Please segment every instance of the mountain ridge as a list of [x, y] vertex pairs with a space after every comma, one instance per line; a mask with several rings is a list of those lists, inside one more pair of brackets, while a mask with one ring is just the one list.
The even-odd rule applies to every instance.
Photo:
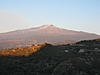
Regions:
[[79, 31], [68, 29], [58, 27], [52, 24], [46, 24], [48, 25], [44, 25], [36, 27], [29, 28], [25, 29], [15, 30], [6, 32], [0, 33], [0, 35], [5, 34], [11, 33], [14, 32], [19, 32], [23, 31], [21, 32], [28, 31], [35, 31], [41, 29], [39, 30], [51, 28], [54, 29], [59, 29], [71, 31], [77, 32], [86, 33], [98, 35], [100, 35], [95, 33], [83, 31]]
[[52, 24], [45, 24], [47, 25], [43, 25], [34, 27], [22, 29], [15, 30], [4, 32], [0, 32], [0, 34], [2, 34], [12, 32], [21, 31], [26, 30], [30, 30], [42, 28], [47, 28], [51, 27], [54, 28], [52, 27], [56, 28], [61, 29], [74, 31], [79, 32], [84, 32], [94, 34], [100, 35], [99, 34], [90, 32], [82, 31], [75, 30], [63, 28], [61, 28]]
[[[100, 35], [95, 34], [91, 33], [77, 31], [65, 29], [58, 27], [55, 26], [51, 24], [47, 24], [49, 25], [45, 25], [38, 27], [37, 27], [26, 29], [14, 31], [5, 33], [1, 33], [0, 36], [0, 43], [1, 47], [3, 43], [4, 45], [2, 46], [6, 47], [6, 46], [9, 47], [9, 46], [14, 47], [16, 46], [16, 48], [18, 44], [18, 46], [21, 45], [30, 45], [34, 43], [42, 43], [47, 42], [51, 43], [56, 42], [63, 42], [67, 40], [69, 41], [69, 40], [73, 41], [72, 40], [74, 41], [87, 40], [100, 38]], [[9, 43], [7, 40], [11, 40], [10, 41]], [[1, 40], [2, 40], [3, 40], [2, 43]], [[11, 41], [12, 39], [13, 41], [13, 42]], [[8, 42], [4, 42], [6, 41], [7, 41]], [[15, 43], [15, 46], [14, 45]]]

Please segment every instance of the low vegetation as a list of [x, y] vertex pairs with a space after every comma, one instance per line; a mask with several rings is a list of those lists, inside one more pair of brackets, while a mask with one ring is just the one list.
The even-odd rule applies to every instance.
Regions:
[[38, 50], [48, 44], [45, 44], [47, 43], [43, 44], [34, 44], [31, 46], [29, 46], [21, 48], [11, 48], [0, 50], [0, 55], [9, 56], [27, 56], [33, 53], [38, 51]]

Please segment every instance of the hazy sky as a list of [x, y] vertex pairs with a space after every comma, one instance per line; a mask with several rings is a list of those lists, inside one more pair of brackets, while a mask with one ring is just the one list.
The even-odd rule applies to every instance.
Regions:
[[36, 26], [38, 26], [46, 24], [54, 24], [56, 26], [68, 29], [72, 29], [75, 30], [91, 32], [100, 34], [100, 0], [0, 0], [0, 33], [14, 30], [26, 28], [30, 28]]

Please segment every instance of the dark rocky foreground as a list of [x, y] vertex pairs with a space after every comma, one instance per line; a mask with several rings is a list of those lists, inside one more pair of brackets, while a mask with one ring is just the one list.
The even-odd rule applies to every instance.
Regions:
[[89, 45], [91, 44], [83, 44], [77, 43], [79, 44], [69, 45], [60, 45], [58, 46], [48, 45], [40, 49], [39, 51], [28, 56], [0, 56], [0, 75], [100, 75], [100, 51], [99, 53], [100, 47], [98, 42], [98, 46], [97, 44], [93, 44], [91, 43], [92, 46]]

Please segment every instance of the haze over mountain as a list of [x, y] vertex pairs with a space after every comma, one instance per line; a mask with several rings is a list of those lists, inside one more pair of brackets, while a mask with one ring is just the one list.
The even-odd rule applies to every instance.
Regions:
[[57, 42], [61, 42], [69, 40], [76, 41], [82, 40], [95, 39], [100, 37], [100, 35], [95, 34], [91, 33], [76, 31], [65, 29], [57, 27], [53, 25], [44, 25], [42, 26], [28, 29], [18, 30], [10, 32], [4, 33], [0, 33], [0, 48], [16, 47], [28, 45], [35, 43], [39, 43], [50, 42], [52, 43]]

